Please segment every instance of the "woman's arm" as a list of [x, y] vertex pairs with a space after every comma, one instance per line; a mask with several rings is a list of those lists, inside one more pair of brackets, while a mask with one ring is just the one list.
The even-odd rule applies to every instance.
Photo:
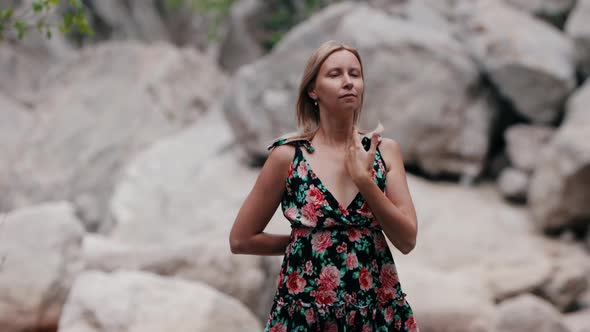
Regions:
[[285, 190], [285, 183], [294, 152], [294, 148], [289, 145], [282, 145], [274, 148], [264, 164], [252, 189], [242, 205], [234, 222], [229, 238], [231, 252], [235, 254], [268, 255], [283, 255], [289, 242], [290, 235], [271, 234], [263, 232], [279, 205]]
[[416, 244], [417, 232], [417, 218], [414, 206], [409, 190], [400, 146], [396, 141], [386, 138], [382, 138], [380, 149], [384, 161], [387, 167], [386, 174], [387, 186], [384, 194], [371, 178], [365, 178], [356, 183], [375, 217], [381, 226], [385, 234], [395, 247], [399, 249], [403, 254], [407, 254], [412, 251]]

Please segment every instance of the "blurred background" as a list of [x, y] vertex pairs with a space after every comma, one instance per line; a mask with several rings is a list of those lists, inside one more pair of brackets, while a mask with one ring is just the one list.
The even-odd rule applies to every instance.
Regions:
[[[379, 121], [384, 125], [383, 135], [400, 142], [418, 215], [417, 248], [405, 256], [390, 244], [402, 284], [422, 332], [590, 332], [590, 83], [585, 83], [590, 70], [590, 0], [168, 0], [0, 1], [0, 332], [262, 331], [272, 303], [282, 256], [262, 257], [230, 253], [228, 232], [266, 157], [266, 147], [275, 137], [295, 129], [295, 97], [306, 60], [322, 42], [333, 38], [358, 48], [363, 59], [366, 91], [360, 127], [371, 130]], [[288, 234], [290, 227], [279, 208], [265, 231]]]

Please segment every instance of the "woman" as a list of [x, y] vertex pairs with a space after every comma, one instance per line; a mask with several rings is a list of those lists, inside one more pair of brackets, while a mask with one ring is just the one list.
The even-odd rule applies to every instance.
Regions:
[[[264, 332], [309, 331], [418, 331], [412, 310], [401, 288], [395, 264], [383, 233], [405, 255], [415, 247], [417, 232], [417, 218], [408, 187], [400, 147], [394, 140], [380, 137], [381, 125], [371, 133], [365, 135], [357, 129], [364, 93], [363, 69], [359, 53], [352, 47], [329, 40], [319, 47], [308, 60], [300, 86], [297, 105], [299, 132], [280, 137], [268, 147], [271, 151], [252, 190], [239, 211], [230, 235], [231, 251], [237, 254], [284, 255], [273, 304]], [[292, 229], [291, 235], [276, 235], [262, 232], [280, 203]]]

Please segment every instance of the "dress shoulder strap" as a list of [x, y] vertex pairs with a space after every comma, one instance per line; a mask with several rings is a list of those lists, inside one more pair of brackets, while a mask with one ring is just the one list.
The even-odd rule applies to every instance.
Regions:
[[[367, 151], [370, 149], [371, 143], [371, 138], [366, 136], [364, 136], [361, 140], [361, 142], [365, 150]], [[382, 139], [382, 137], [380, 133], [378, 133], [378, 136], [377, 151]]]
[[275, 139], [272, 143], [267, 146], [267, 150], [271, 150], [276, 147], [282, 145], [287, 144], [291, 144], [297, 146], [301, 146], [305, 147], [308, 152], [311, 153], [314, 151], [314, 147], [312, 146], [310, 141], [306, 139], [297, 139], [277, 138], [279, 139]]

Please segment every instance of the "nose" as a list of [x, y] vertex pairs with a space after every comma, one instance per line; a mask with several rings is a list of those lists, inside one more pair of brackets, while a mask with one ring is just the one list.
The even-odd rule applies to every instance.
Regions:
[[344, 74], [343, 77], [343, 83], [345, 88], [351, 88], [353, 86], [353, 82], [351, 78], [348, 74]]

